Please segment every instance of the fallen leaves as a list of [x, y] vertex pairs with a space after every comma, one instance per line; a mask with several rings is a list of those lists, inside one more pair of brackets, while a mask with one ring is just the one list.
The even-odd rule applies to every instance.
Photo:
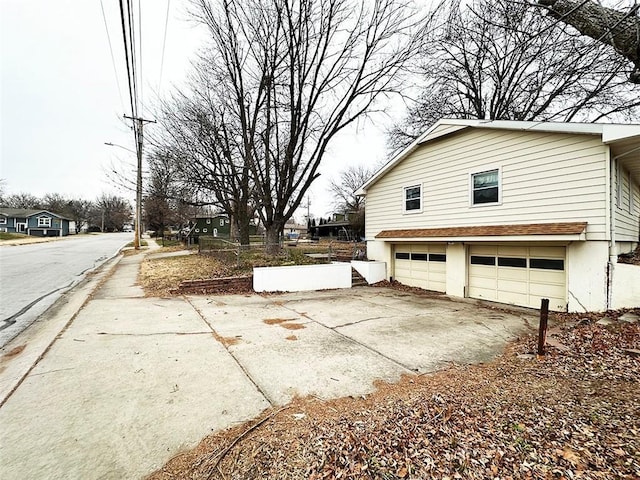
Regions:
[[[518, 357], [533, 351], [537, 343], [534, 335], [511, 343], [503, 356], [490, 364], [471, 366], [456, 366], [435, 374], [406, 377], [396, 385], [380, 384], [376, 393], [362, 397], [323, 401], [313, 398], [295, 400], [289, 407], [296, 415], [265, 412], [262, 417], [263, 423], [237, 442], [232, 442], [248, 428], [241, 426], [207, 437], [198, 448], [175, 459], [150, 478], [157, 479], [171, 478], [280, 479], [483, 479], [487, 478], [514, 479], [640, 479], [640, 360], [623, 350], [640, 348], [640, 325], [615, 321], [607, 326], [595, 324], [596, 316], [585, 322], [579, 317], [565, 315], [561, 324], [548, 334], [564, 348], [548, 347], [545, 357]], [[211, 472], [205, 459], [219, 457], [221, 451], [226, 454]]]

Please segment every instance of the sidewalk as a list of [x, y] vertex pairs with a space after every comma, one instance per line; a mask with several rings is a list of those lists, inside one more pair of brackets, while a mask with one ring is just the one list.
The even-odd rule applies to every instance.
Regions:
[[[173, 454], [194, 446], [209, 433], [252, 418], [269, 405], [213, 335], [211, 329], [188, 303], [181, 299], [144, 298], [142, 290], [136, 283], [137, 272], [144, 254], [125, 256], [98, 280], [103, 282], [84, 305], [72, 301], [60, 308], [43, 329], [20, 337], [5, 348], [0, 367], [0, 477], [7, 479], [30, 478], [114, 478], [139, 478], [162, 466]], [[233, 386], [234, 396], [215, 388], [220, 383]], [[90, 292], [79, 292], [81, 298], [86, 298]]]

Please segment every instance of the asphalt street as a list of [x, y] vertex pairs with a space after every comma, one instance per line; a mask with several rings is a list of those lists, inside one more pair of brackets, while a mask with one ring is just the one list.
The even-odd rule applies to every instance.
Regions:
[[4, 346], [30, 325], [58, 299], [62, 294], [82, 280], [87, 273], [100, 265], [119, 251], [121, 247], [132, 240], [132, 233], [112, 233], [95, 235], [80, 235], [67, 237], [58, 241], [23, 245], [0, 245], [0, 334], [0, 347]]

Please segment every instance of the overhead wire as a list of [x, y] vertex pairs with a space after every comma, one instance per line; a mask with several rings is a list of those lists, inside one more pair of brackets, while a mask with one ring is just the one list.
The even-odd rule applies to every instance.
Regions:
[[112, 44], [110, 36], [103, 3], [103, 0], [100, 0], [101, 10], [105, 27], [106, 34], [108, 42], [109, 49], [111, 57], [114, 74], [117, 88], [120, 102], [122, 110], [124, 110], [124, 104], [121, 87], [119, 81], [118, 76]]
[[163, 72], [165, 53], [167, 35], [168, 27], [168, 23], [170, 7], [171, 0], [167, 0], [167, 5], [165, 21], [163, 40], [161, 59], [159, 79], [158, 86], [158, 93], [160, 90], [162, 83]]

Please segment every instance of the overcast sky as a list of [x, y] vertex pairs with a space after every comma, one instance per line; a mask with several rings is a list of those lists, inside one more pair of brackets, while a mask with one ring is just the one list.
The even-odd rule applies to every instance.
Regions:
[[[59, 193], [69, 197], [80, 197], [92, 200], [102, 193], [115, 193], [133, 199], [133, 194], [115, 185], [108, 175], [114, 166], [120, 170], [127, 161], [134, 168], [135, 156], [124, 149], [105, 146], [106, 141], [134, 149], [133, 134], [121, 117], [127, 112], [128, 95], [118, 1], [111, 0], [0, 0], [1, 98], [1, 166], [0, 175], [9, 194], [24, 192], [39, 196], [49, 193]], [[183, 81], [197, 50], [203, 43], [204, 33], [187, 20], [185, 0], [141, 0], [142, 16], [143, 104], [150, 107], [158, 94], [166, 93]], [[326, 216], [331, 210], [327, 183], [339, 170], [352, 163], [378, 163], [386, 157], [382, 127], [367, 123], [338, 137], [321, 169], [323, 176], [314, 185], [311, 194], [311, 212], [318, 216]], [[167, 5], [169, 10], [164, 58], [162, 53]], [[115, 60], [115, 70], [110, 52], [107, 28]], [[145, 107], [144, 115], [151, 115]]]

